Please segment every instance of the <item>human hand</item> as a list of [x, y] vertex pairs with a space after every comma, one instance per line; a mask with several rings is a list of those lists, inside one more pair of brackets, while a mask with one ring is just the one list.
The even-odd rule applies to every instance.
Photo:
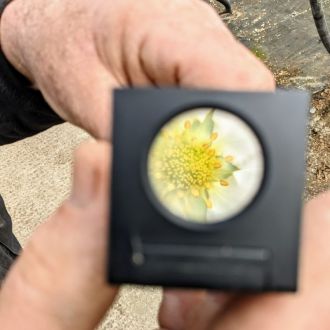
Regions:
[[234, 38], [212, 8], [201, 0], [145, 0], [141, 1], [131, 0], [92, 1], [84, 0], [67, 1], [29, 0], [14, 0], [5, 10], [1, 19], [1, 40], [3, 50], [14, 66], [33, 81], [36, 87], [40, 89], [49, 103], [60, 116], [84, 128], [95, 136], [101, 138], [110, 138], [110, 91], [115, 88], [127, 86], [162, 86], [175, 85], [185, 87], [192, 87], [245, 90], [268, 90], [274, 88], [274, 79], [265, 66]]
[[330, 281], [329, 277], [330, 269], [330, 250], [329, 246], [330, 228], [330, 191], [311, 201], [306, 205], [304, 215], [304, 226], [302, 242], [302, 254], [299, 291], [295, 294], [282, 293], [254, 294], [231, 294], [202, 291], [197, 292], [181, 291], [166, 291], [159, 314], [160, 325], [166, 330], [242, 330], [253, 330], [257, 329], [270, 330], [286, 329], [295, 330], [315, 329], [320, 330], [329, 330], [330, 319], [329, 310]]
[[73, 190], [68, 200], [43, 224], [35, 232], [5, 280], [0, 295], [0, 318], [1, 330], [26, 329], [54, 330], [73, 329], [81, 330], [94, 328], [115, 298], [118, 288], [110, 287], [106, 282], [106, 259], [108, 224], [108, 214], [109, 160], [110, 154], [109, 145], [102, 143], [88, 143], [79, 148], [75, 157]]

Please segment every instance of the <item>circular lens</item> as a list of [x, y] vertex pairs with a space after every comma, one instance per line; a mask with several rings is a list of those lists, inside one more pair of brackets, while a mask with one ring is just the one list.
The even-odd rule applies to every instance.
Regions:
[[240, 118], [226, 111], [215, 109], [194, 109], [183, 113], [175, 117], [164, 125], [153, 141], [148, 158], [148, 174], [151, 187], [159, 202], [169, 211], [176, 216], [184, 220], [206, 224], [222, 221], [231, 217], [243, 210], [251, 201], [259, 190], [262, 181], [264, 170], [264, 159], [260, 142], [251, 128]]

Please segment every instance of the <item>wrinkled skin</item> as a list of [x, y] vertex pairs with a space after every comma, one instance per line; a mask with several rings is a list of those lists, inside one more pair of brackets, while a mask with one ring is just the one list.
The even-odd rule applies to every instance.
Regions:
[[145, 0], [141, 1], [129, 0], [74, 0], [70, 1], [24, 0], [15, 0], [7, 8], [2, 16], [1, 33], [2, 47], [10, 60], [18, 69], [32, 80], [37, 88], [41, 89], [47, 100], [62, 117], [84, 128], [98, 138], [110, 138], [110, 129], [109, 92], [114, 88], [126, 86], [150, 86], [177, 85], [187, 87], [193, 87], [248, 90], [265, 90], [274, 88], [273, 77], [263, 64], [235, 39], [214, 11], [205, 3], [199, 0]]
[[[233, 90], [274, 90], [274, 81], [270, 72], [234, 38], [212, 9], [199, 0], [146, 0], [142, 1], [128, 0], [95, 1], [79, 0], [15, 0], [6, 9], [1, 20], [1, 44], [9, 60], [41, 90], [47, 100], [62, 117], [85, 129], [98, 138], [111, 139], [111, 100], [108, 93], [114, 88], [128, 86], [176, 86]], [[105, 284], [105, 258], [108, 205], [109, 145], [99, 143], [84, 145], [77, 151], [74, 172], [74, 182], [71, 196], [36, 232], [7, 278], [0, 296], [0, 317], [2, 329], [93, 329], [116, 296], [117, 289]], [[211, 295], [206, 292], [166, 292], [159, 314], [160, 326], [171, 330], [188, 329], [278, 329], [284, 327], [290, 329], [326, 329], [328, 321], [327, 310], [329, 259], [328, 238], [330, 234], [329, 221], [329, 194], [320, 197], [306, 206], [301, 294], [294, 295], [282, 294], [245, 296], [219, 293]]]

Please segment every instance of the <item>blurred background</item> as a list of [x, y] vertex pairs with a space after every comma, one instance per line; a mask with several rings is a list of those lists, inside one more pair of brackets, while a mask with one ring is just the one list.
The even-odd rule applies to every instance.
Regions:
[[[320, 192], [330, 189], [330, 56], [320, 42], [313, 20], [308, 0], [233, 0], [233, 15], [222, 15], [224, 19], [238, 38], [273, 71], [279, 86], [305, 88], [313, 91], [313, 99], [310, 111], [311, 123], [308, 132], [307, 174], [305, 200], [311, 198]], [[89, 138], [86, 133], [68, 124], [63, 124], [34, 137], [0, 148], [0, 190], [6, 202], [14, 223], [14, 230], [23, 245], [36, 227], [53, 212], [68, 195], [71, 179], [72, 151], [78, 144]], [[115, 307], [107, 317], [101, 328], [119, 330], [153, 329], [157, 327], [156, 318], [160, 297], [160, 290], [156, 288], [125, 287]], [[324, 0], [325, 10], [330, 22], [330, 0]], [[214, 0], [210, 0], [210, 4], [214, 6], [220, 13], [224, 8]]]

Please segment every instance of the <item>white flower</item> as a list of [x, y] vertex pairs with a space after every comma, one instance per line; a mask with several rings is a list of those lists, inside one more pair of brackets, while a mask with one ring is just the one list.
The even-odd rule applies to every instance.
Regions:
[[249, 203], [259, 189], [263, 173], [263, 159], [261, 147], [255, 135], [249, 126], [239, 118], [225, 111], [205, 109], [201, 109], [188, 112], [178, 116], [165, 125], [155, 140], [150, 151], [148, 166], [151, 185], [156, 195], [162, 203], [166, 207], [174, 214], [186, 220], [195, 221], [205, 223], [223, 220], [237, 213]]

